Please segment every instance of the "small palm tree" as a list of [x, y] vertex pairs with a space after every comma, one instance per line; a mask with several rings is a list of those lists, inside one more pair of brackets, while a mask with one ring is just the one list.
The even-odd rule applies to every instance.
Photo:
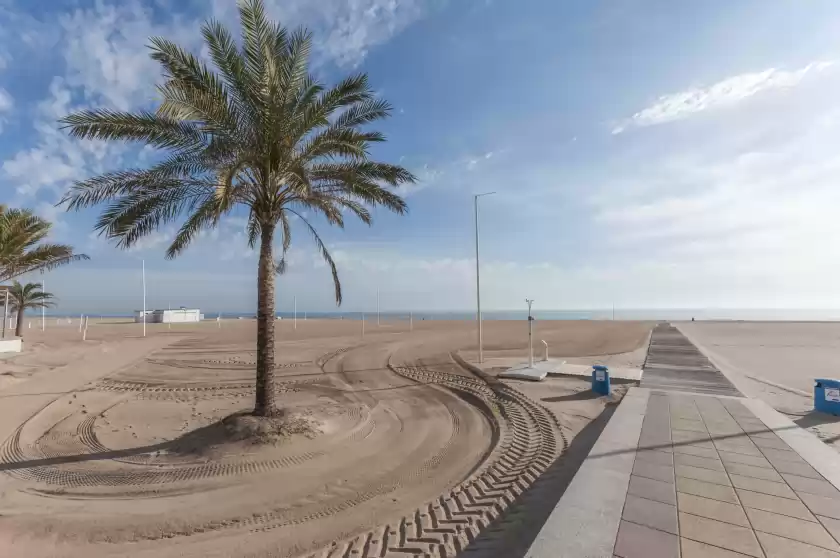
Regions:
[[[259, 244], [258, 283], [258, 318], [255, 416], [275, 414], [274, 383], [275, 274], [285, 271], [285, 257], [291, 241], [291, 218], [296, 218], [313, 238], [316, 246], [332, 273], [337, 305], [343, 299], [337, 270], [326, 246], [304, 212], [322, 215], [330, 224], [343, 226], [345, 213], [371, 223], [370, 207], [381, 206], [398, 213], [406, 212], [405, 201], [386, 187], [415, 181], [414, 175], [399, 166], [373, 161], [368, 154], [372, 144], [384, 141], [383, 134], [361, 128], [390, 114], [391, 106], [372, 92], [365, 74], [352, 76], [327, 89], [307, 71], [312, 36], [303, 29], [292, 32], [267, 20], [262, 0], [239, 1], [242, 41], [240, 47], [226, 28], [211, 19], [202, 26], [202, 34], [216, 71], [165, 38], [151, 38], [151, 57], [162, 65], [165, 81], [157, 87], [161, 101], [156, 111], [121, 112], [110, 110], [88, 110], [71, 114], [61, 121], [76, 138], [138, 142], [167, 152], [165, 158], [150, 168], [112, 172], [76, 183], [63, 200], [69, 211], [108, 203], [94, 228], [125, 249], [163, 225], [188, 214], [165, 255], [171, 259], [182, 253], [202, 229], [216, 226], [222, 216], [241, 206], [247, 211], [249, 246]], [[275, 261], [274, 242], [278, 235], [281, 245], [279, 258]]]
[[90, 259], [85, 254], [75, 254], [72, 246], [57, 244], [43, 243], [51, 228], [51, 223], [35, 215], [28, 209], [9, 209], [4, 205], [0, 205], [0, 281], [5, 281], [32, 271], [55, 268], [75, 261]]
[[23, 320], [25, 311], [31, 309], [49, 308], [54, 306], [54, 295], [50, 293], [41, 290], [41, 285], [37, 283], [28, 283], [24, 285], [17, 281], [14, 281], [13, 285], [9, 287], [9, 304], [12, 311], [17, 313], [16, 329], [15, 335], [19, 337], [21, 336]]

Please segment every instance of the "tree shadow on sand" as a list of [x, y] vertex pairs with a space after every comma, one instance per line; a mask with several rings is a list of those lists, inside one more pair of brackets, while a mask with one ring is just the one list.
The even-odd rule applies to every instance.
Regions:
[[238, 412], [205, 426], [195, 429], [169, 441], [138, 447], [82, 454], [23, 460], [9, 463], [0, 463], [0, 471], [9, 471], [21, 469], [105, 460], [122, 459], [147, 454], [166, 453], [182, 457], [211, 455], [214, 451], [222, 448], [231, 449], [235, 446], [270, 445], [284, 440], [294, 435], [312, 436], [318, 432], [313, 421], [293, 414], [270, 417], [256, 417], [247, 412]]

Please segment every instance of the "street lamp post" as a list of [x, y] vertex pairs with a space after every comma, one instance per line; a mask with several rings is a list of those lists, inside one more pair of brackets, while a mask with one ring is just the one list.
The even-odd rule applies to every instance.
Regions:
[[532, 330], [533, 318], [531, 314], [531, 310], [534, 299], [526, 299], [526, 303], [528, 304], [528, 328], [529, 350], [529, 368], [533, 368], [533, 339]]
[[476, 288], [477, 310], [477, 323], [478, 353], [479, 364], [483, 363], [482, 321], [480, 293], [480, 280], [479, 245], [479, 220], [478, 201], [479, 197], [495, 194], [495, 192], [488, 192], [474, 195], [475, 236], [476, 258]]

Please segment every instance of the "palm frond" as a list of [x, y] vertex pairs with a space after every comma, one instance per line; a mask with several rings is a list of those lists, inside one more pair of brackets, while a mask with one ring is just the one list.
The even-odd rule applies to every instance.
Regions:
[[336, 304], [340, 307], [342, 300], [342, 291], [338, 273], [336, 266], [326, 246], [318, 234], [315, 228], [310, 224], [308, 220], [294, 210], [287, 209], [286, 211], [295, 215], [302, 221], [309, 231], [318, 249], [331, 271], [334, 285]]
[[71, 136], [81, 139], [114, 140], [141, 142], [153, 147], [163, 149], [172, 149], [195, 150], [205, 147], [207, 139], [204, 133], [193, 123], [165, 117], [146, 111], [140, 111], [136, 113], [123, 112], [104, 109], [78, 111], [59, 120], [64, 129], [69, 129]]
[[35, 215], [29, 210], [8, 209], [4, 207], [0, 217], [0, 280], [7, 280], [40, 269], [52, 269], [76, 261], [89, 259], [86, 255], [75, 253], [72, 247], [66, 245], [46, 243], [41, 242], [47, 237], [51, 227], [49, 222]]

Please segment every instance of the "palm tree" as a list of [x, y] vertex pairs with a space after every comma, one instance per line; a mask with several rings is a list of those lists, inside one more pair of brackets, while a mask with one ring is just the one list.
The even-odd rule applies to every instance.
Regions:
[[28, 283], [24, 285], [15, 280], [9, 290], [9, 299], [11, 310], [17, 312], [16, 328], [15, 335], [20, 338], [25, 311], [29, 309], [35, 309], [46, 308], [54, 306], [54, 295], [50, 293], [41, 290], [41, 285], [37, 283]]
[[42, 242], [48, 235], [53, 224], [35, 215], [32, 211], [24, 209], [11, 209], [0, 203], [0, 281], [5, 281], [35, 270], [50, 269], [76, 261], [90, 259], [85, 254], [75, 254], [73, 248], [67, 245], [44, 243]]
[[[150, 39], [151, 57], [162, 65], [164, 81], [158, 88], [161, 101], [156, 111], [121, 112], [107, 109], [78, 111], [61, 120], [76, 138], [138, 142], [165, 152], [165, 158], [149, 168], [112, 172], [76, 183], [62, 201], [69, 211], [107, 203], [94, 228], [126, 249], [157, 228], [187, 215], [165, 255], [171, 259], [182, 253], [202, 229], [216, 226], [222, 217], [240, 206], [247, 210], [249, 246], [259, 244], [256, 391], [254, 416], [269, 416], [275, 413], [273, 378], [274, 366], [275, 274], [284, 272], [292, 231], [292, 217], [310, 234], [332, 273], [337, 305], [343, 300], [338, 273], [327, 248], [308, 217], [309, 213], [322, 216], [329, 223], [343, 228], [345, 213], [371, 224], [371, 207], [380, 206], [402, 215], [408, 208], [401, 197], [386, 187], [415, 181], [414, 176], [402, 167], [372, 160], [368, 151], [372, 144], [384, 141], [383, 134], [362, 128], [391, 114], [391, 106], [371, 91], [366, 74], [353, 75], [328, 88], [307, 71], [312, 36], [304, 29], [291, 31], [267, 20], [262, 0], [240, 0], [241, 47], [224, 26], [210, 19], [202, 27], [202, 34], [215, 70], [171, 41], [157, 37]], [[276, 261], [273, 247], [276, 235], [282, 248]]]

